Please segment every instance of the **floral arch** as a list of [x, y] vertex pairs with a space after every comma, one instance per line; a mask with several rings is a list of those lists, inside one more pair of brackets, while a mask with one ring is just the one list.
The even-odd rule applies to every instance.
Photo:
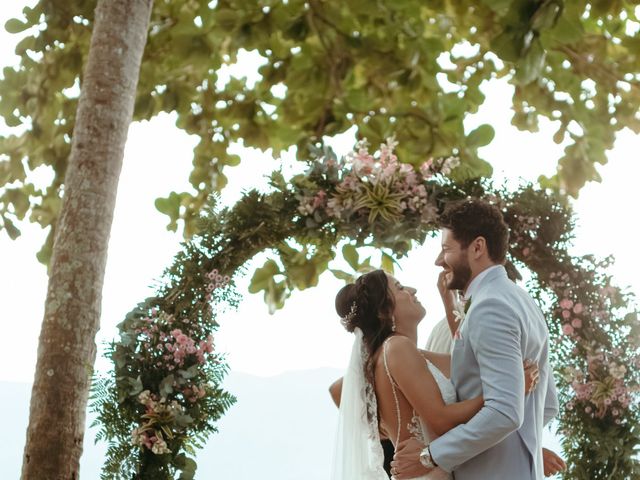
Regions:
[[640, 477], [637, 449], [640, 444], [640, 329], [631, 294], [613, 285], [606, 269], [611, 260], [600, 261], [590, 256], [572, 257], [568, 252], [572, 235], [572, 216], [566, 201], [528, 184], [514, 192], [496, 189], [478, 180], [459, 185], [447, 177], [458, 161], [453, 158], [433, 160], [420, 167], [399, 163], [390, 140], [372, 155], [363, 141], [347, 157], [339, 158], [329, 149], [318, 150], [306, 173], [287, 181], [279, 171], [271, 174], [269, 194], [250, 190], [233, 208], [219, 209], [214, 198], [202, 218], [201, 233], [185, 244], [166, 272], [154, 296], [139, 303], [119, 326], [119, 337], [106, 352], [114, 366], [109, 376], [94, 381], [92, 409], [98, 413], [99, 438], [110, 442], [102, 478], [143, 479], [191, 479], [196, 473], [195, 452], [216, 429], [216, 422], [236, 400], [220, 386], [227, 369], [223, 356], [214, 350], [213, 335], [218, 325], [215, 319], [227, 309], [236, 307], [241, 296], [234, 287], [234, 278], [245, 273], [243, 265], [261, 251], [270, 250], [274, 256], [254, 273], [249, 291], [263, 293], [271, 311], [280, 307], [293, 290], [313, 287], [334, 257], [337, 243], [348, 241], [341, 254], [353, 265], [358, 245], [382, 249], [382, 268], [392, 269], [394, 257], [401, 257], [438, 230], [436, 219], [448, 202], [468, 197], [483, 197], [500, 206], [511, 229], [509, 261], [532, 270], [532, 278], [526, 286], [544, 309], [552, 338], [552, 361], [563, 407], [558, 420], [568, 467], [564, 479], [627, 479]]

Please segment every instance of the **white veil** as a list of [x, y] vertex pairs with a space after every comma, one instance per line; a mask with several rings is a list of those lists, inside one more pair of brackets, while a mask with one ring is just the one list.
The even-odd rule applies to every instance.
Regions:
[[374, 388], [365, 378], [364, 370], [367, 354], [363, 341], [363, 334], [360, 328], [355, 328], [355, 338], [350, 361], [344, 377], [340, 405], [338, 427], [332, 469], [331, 480], [388, 480], [389, 478], [383, 467], [384, 455], [380, 442], [377, 415], [377, 405]]

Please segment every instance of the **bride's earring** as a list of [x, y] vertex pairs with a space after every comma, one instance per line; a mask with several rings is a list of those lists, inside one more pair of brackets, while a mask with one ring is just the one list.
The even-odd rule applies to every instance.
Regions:
[[392, 332], [396, 332], [396, 325], [395, 316], [392, 316]]

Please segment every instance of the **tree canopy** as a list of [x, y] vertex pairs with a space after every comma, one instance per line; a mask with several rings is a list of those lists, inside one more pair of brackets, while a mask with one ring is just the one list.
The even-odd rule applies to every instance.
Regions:
[[[462, 160], [453, 180], [491, 176], [491, 165], [478, 155], [478, 148], [492, 142], [494, 131], [488, 124], [466, 132], [463, 121], [485, 102], [481, 84], [505, 77], [513, 86], [513, 124], [521, 130], [536, 131], [541, 117], [551, 120], [556, 130], [552, 140], [566, 145], [555, 176], [541, 179], [542, 185], [576, 196], [585, 182], [599, 179], [596, 164], [605, 164], [617, 131], [627, 127], [640, 133], [640, 40], [638, 36], [640, 10], [632, 0], [560, 0], [402, 1], [244, 0], [160, 0], [154, 3], [148, 41], [141, 69], [134, 120], [150, 119], [161, 112], [176, 112], [176, 127], [201, 138], [194, 150], [190, 192], [169, 192], [155, 204], [169, 219], [168, 229], [176, 230], [182, 220], [186, 237], [196, 233], [198, 215], [210, 194], [225, 187], [224, 168], [237, 165], [241, 159], [227, 152], [232, 141], [274, 152], [275, 156], [296, 145], [299, 159], [309, 158], [309, 145], [357, 125], [358, 135], [378, 144], [394, 131], [400, 144], [398, 154], [406, 163], [420, 164], [428, 158], [455, 155]], [[0, 139], [0, 225], [13, 239], [21, 234], [14, 223], [26, 218], [52, 230], [48, 241], [39, 254], [40, 261], [47, 262], [60, 205], [79, 91], [91, 34], [95, 1], [67, 0], [42, 0], [32, 8], [26, 7], [21, 18], [9, 20], [4, 28], [22, 36], [16, 48], [21, 64], [4, 68], [0, 82], [0, 113], [12, 133]], [[257, 51], [264, 59], [256, 84], [242, 78], [221, 79], [219, 68], [235, 63], [242, 50]], [[42, 165], [54, 172], [48, 187], [38, 190], [28, 174]]]

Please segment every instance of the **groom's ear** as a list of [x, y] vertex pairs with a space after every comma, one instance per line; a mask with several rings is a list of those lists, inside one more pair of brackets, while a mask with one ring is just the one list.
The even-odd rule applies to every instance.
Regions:
[[485, 254], [487, 254], [487, 248], [486, 239], [482, 236], [478, 236], [470, 243], [469, 249], [471, 252], [472, 256], [475, 260], [479, 260]]

